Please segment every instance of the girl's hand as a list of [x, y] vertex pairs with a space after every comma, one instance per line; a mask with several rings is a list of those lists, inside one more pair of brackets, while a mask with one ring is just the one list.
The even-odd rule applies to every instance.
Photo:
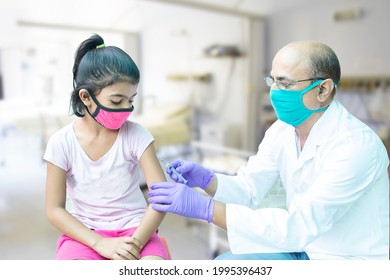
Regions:
[[98, 240], [94, 250], [102, 256], [109, 259], [114, 260], [136, 260], [140, 259], [140, 252], [142, 249], [142, 245], [136, 238], [130, 237], [106, 238], [103, 237]]

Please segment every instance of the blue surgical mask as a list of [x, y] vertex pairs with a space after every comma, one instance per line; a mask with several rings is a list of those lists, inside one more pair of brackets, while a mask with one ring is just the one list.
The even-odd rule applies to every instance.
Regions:
[[270, 94], [270, 99], [273, 107], [279, 120], [296, 127], [306, 121], [313, 113], [320, 112], [326, 110], [328, 106], [315, 110], [311, 110], [306, 107], [303, 102], [303, 96], [304, 94], [320, 84], [324, 80], [319, 80], [305, 88], [301, 90], [290, 90], [272, 89], [271, 87]]

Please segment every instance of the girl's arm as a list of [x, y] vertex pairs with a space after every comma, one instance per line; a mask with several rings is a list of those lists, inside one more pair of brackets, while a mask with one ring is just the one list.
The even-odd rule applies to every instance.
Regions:
[[[166, 181], [165, 175], [157, 158], [155, 151], [153, 141], [147, 148], [143, 154], [140, 160], [141, 166], [148, 186], [152, 183], [157, 182], [161, 182]], [[149, 205], [145, 214], [140, 224], [135, 232], [134, 232], [133, 236], [137, 239], [144, 245], [146, 244], [152, 235], [158, 228], [162, 221], [166, 213], [156, 211]]]
[[62, 169], [49, 162], [48, 161], [47, 168], [46, 191], [46, 214], [49, 221], [52, 224], [61, 232], [93, 249], [103, 256], [110, 259], [130, 259], [139, 258], [139, 250], [137, 251], [132, 244], [140, 248], [141, 244], [137, 243], [137, 241], [130, 237], [111, 239], [103, 238], [99, 235], [85, 226], [74, 217], [65, 209], [66, 199], [66, 172]]

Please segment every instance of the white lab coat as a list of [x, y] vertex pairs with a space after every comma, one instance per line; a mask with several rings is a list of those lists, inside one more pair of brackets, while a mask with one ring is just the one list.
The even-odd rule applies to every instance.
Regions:
[[[227, 204], [227, 229], [229, 242], [232, 253], [306, 252], [311, 259], [389, 259], [389, 180], [387, 169], [389, 162], [385, 147], [377, 135], [363, 123], [354, 117], [337, 101], [333, 101], [320, 119], [313, 127], [302, 151], [298, 151], [296, 143], [296, 135], [294, 127], [277, 120], [266, 133], [256, 155], [251, 157], [246, 165], [239, 169], [237, 176], [218, 175], [218, 188], [214, 198]], [[279, 176], [286, 191], [286, 209], [270, 208], [259, 209], [259, 204]]]

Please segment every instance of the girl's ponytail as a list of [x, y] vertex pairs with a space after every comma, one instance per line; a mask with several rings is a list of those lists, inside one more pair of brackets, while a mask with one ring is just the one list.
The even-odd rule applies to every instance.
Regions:
[[75, 55], [75, 59], [73, 69], [73, 84], [75, 89], [76, 87], [76, 81], [78, 70], [79, 65], [81, 60], [88, 51], [95, 49], [100, 46], [104, 45], [104, 41], [102, 37], [101, 37], [97, 34], [93, 34], [92, 36], [81, 43], [76, 51]]

